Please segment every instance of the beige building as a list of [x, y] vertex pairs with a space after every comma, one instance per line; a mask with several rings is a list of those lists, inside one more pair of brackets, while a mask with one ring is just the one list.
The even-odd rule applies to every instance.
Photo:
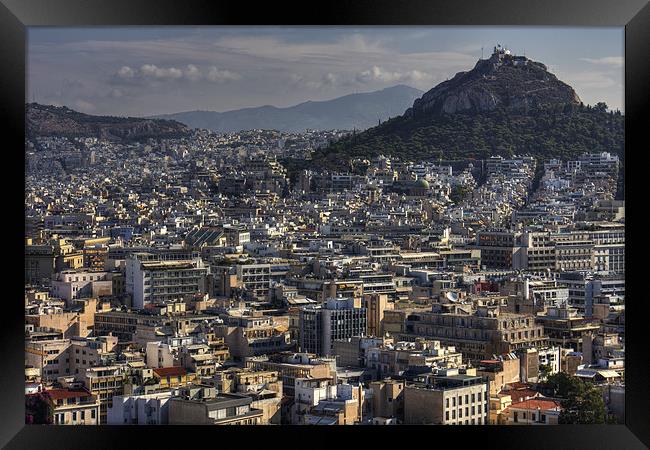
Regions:
[[507, 384], [520, 381], [520, 359], [516, 357], [512, 357], [504, 356], [504, 358], [499, 360], [481, 360], [476, 370], [477, 375], [485, 377], [490, 381], [490, 397], [496, 396]]
[[370, 383], [370, 388], [372, 392], [372, 413], [373, 417], [390, 418], [394, 418], [399, 420], [403, 420], [404, 414], [404, 394], [405, 382], [401, 380], [393, 380], [388, 379], [380, 381], [375, 381]]
[[410, 424], [483, 425], [488, 423], [489, 413], [488, 397], [489, 393], [489, 385], [481, 377], [449, 371], [447, 376], [431, 376], [426, 382], [407, 385], [404, 390], [404, 424]]
[[376, 346], [367, 350], [366, 366], [376, 370], [379, 377], [387, 377], [400, 376], [405, 371], [413, 367], [438, 367], [459, 368], [462, 364], [462, 354], [453, 347], [446, 347], [441, 345], [440, 341], [428, 340], [421, 338], [416, 338], [414, 342], [388, 342], [384, 345]]
[[557, 425], [562, 408], [559, 401], [542, 398], [535, 398], [512, 404], [503, 411], [507, 418], [504, 424], [511, 425]]
[[389, 303], [387, 294], [363, 294], [363, 304], [366, 309], [367, 319], [367, 335], [379, 337], [384, 335], [383, 324], [384, 314], [387, 309], [393, 309], [393, 303]]
[[107, 411], [108, 407], [112, 406], [112, 399], [114, 395], [120, 395], [124, 394], [124, 385], [129, 377], [127, 367], [119, 366], [105, 366], [103, 367], [95, 367], [87, 368], [85, 372], [84, 383], [86, 388], [95, 396], [99, 399], [100, 405], [100, 424], [107, 424]]
[[466, 305], [435, 305], [436, 311], [412, 313], [406, 318], [406, 336], [419, 336], [438, 340], [444, 345], [454, 346], [466, 358], [472, 361], [478, 361], [511, 352], [521, 348], [534, 347], [548, 347], [548, 339], [544, 333], [544, 328], [535, 322], [535, 316], [522, 314], [501, 313], [498, 306], [492, 307], [480, 307], [475, 311]]
[[88, 391], [84, 389], [50, 389], [45, 391], [51, 402], [53, 419], [52, 423], [56, 425], [99, 425], [100, 421], [99, 406], [100, 408], [99, 399]]
[[98, 300], [94, 298], [90, 298], [76, 301], [76, 305], [81, 305], [81, 310], [72, 312], [59, 311], [43, 314], [25, 314], [25, 323], [38, 327], [46, 328], [56, 330], [61, 332], [65, 338], [76, 336], [84, 337], [91, 333], [94, 326], [94, 319], [98, 304]]

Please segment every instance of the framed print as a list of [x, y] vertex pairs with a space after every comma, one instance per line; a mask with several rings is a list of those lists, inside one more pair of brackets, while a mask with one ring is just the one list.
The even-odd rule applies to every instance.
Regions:
[[155, 444], [199, 442], [197, 438], [219, 445], [320, 440], [321, 425], [333, 426], [322, 438], [394, 440], [398, 446], [447, 434], [465, 443], [568, 448], [644, 448], [649, 444], [643, 327], [642, 278], [634, 275], [642, 241], [642, 190], [630, 183], [642, 180], [642, 133], [647, 122], [648, 36], [650, 9], [643, 1], [609, 2], [343, 2], [309, 5], [188, 2], [2, 1], [1, 47], [5, 63], [0, 74], [8, 167], [23, 169], [24, 226], [8, 239], [24, 259], [24, 304], [11, 295], [2, 329], [6, 353], [2, 443], [9, 448], [114, 448], [146, 435]]

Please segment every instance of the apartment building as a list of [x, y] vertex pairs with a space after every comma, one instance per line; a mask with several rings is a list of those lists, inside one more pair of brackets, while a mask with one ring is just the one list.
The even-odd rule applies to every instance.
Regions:
[[124, 394], [124, 385], [129, 377], [129, 371], [125, 366], [111, 365], [113, 366], [90, 367], [85, 370], [84, 381], [84, 385], [92, 394], [98, 398], [100, 406], [99, 413], [100, 424], [107, 424], [107, 410], [112, 404], [113, 396]]
[[52, 278], [52, 286], [51, 291], [53, 297], [64, 299], [70, 305], [71, 300], [92, 297], [97, 298], [101, 296], [112, 296], [112, 292], [113, 282], [105, 271], [91, 271], [90, 270], [66, 270], [55, 274]]
[[438, 340], [444, 345], [453, 346], [456, 350], [461, 352], [464, 358], [474, 361], [490, 359], [494, 356], [512, 352], [519, 348], [545, 346], [549, 343], [542, 326], [535, 323], [535, 317], [531, 315], [506, 313], [501, 313], [498, 307], [482, 308], [472, 312], [463, 311], [457, 304], [448, 309], [441, 305], [439, 310], [428, 312], [411, 313], [406, 319], [406, 332], [403, 337], [410, 336], [411, 341], [418, 336]]
[[404, 342], [388, 343], [368, 349], [366, 353], [366, 366], [376, 370], [379, 377], [399, 377], [411, 367], [450, 367], [456, 368], [462, 366], [462, 354], [453, 347], [442, 346], [440, 342], [420, 338], [416, 338], [414, 342]]
[[223, 339], [233, 357], [239, 360], [246, 357], [289, 350], [294, 346], [295, 342], [291, 337], [288, 327], [278, 321], [278, 318], [272, 316], [222, 315], [223, 324], [214, 325], [214, 331], [216, 336]]
[[99, 410], [100, 406], [99, 399], [87, 390], [82, 388], [53, 388], [45, 391], [46, 395], [50, 400], [52, 410], [53, 424], [58, 425], [99, 425], [100, 421], [100, 417]]
[[350, 298], [329, 298], [325, 304], [316, 306], [307, 306], [300, 311], [300, 347], [302, 351], [324, 355], [332, 354], [334, 340], [349, 338], [355, 336], [365, 336], [367, 328], [367, 319], [366, 308], [360, 307], [360, 301]]
[[169, 401], [175, 393], [172, 389], [167, 391], [144, 394], [118, 395], [113, 396], [112, 404], [107, 410], [107, 425], [164, 425], [168, 424], [169, 410]]
[[206, 279], [209, 269], [205, 266], [200, 258], [192, 260], [179, 260], [169, 261], [159, 260], [157, 256], [149, 253], [138, 253], [129, 256], [126, 261], [126, 293], [132, 296], [132, 304], [134, 308], [142, 309], [149, 304], [182, 299], [188, 296], [207, 293], [207, 284]]
[[406, 385], [404, 389], [404, 424], [474, 425], [483, 425], [488, 423], [489, 413], [489, 383], [479, 376], [468, 374], [461, 374], [456, 370], [449, 369], [444, 376], [428, 376], [421, 382]]
[[172, 398], [169, 402], [169, 411], [168, 416], [170, 425], [255, 425], [259, 424], [263, 414], [261, 410], [251, 407], [253, 400], [250, 396], [239, 394], [227, 394], [223, 393], [217, 394], [213, 387], [205, 386], [183, 388], [179, 396]]

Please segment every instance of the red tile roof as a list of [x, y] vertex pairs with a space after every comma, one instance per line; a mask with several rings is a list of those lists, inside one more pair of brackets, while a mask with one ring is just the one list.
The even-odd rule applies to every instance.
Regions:
[[510, 395], [512, 399], [513, 404], [515, 403], [524, 401], [528, 399], [540, 396], [539, 392], [535, 391], [531, 389], [512, 389], [510, 390], [502, 390], [500, 394]]
[[511, 404], [507, 409], [515, 409], [538, 410], [536, 409], [545, 410], [552, 410], [561, 409], [561, 405], [559, 401], [547, 399], [533, 399]]
[[92, 395], [90, 392], [84, 389], [64, 389], [57, 388], [51, 389], [45, 391], [52, 399], [56, 400], [61, 399], [81, 397], [88, 397]]
[[187, 374], [187, 372], [185, 368], [178, 366], [171, 366], [173, 367], [154, 368], [153, 371], [158, 377], [177, 376], [183, 376]]

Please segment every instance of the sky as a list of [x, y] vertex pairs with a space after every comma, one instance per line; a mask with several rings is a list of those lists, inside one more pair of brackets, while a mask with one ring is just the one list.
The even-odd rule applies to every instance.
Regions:
[[194, 110], [224, 111], [266, 105], [286, 107], [310, 100], [326, 100], [353, 93], [374, 91], [399, 84], [404, 84], [426, 91], [459, 72], [470, 70], [482, 55], [487, 58], [496, 44], [504, 45], [515, 53], [543, 63], [561, 80], [572, 86], [586, 105], [604, 101], [612, 109], [623, 110], [624, 84], [624, 28], [585, 27], [577, 28], [545, 27], [451, 27], [447, 26], [337, 27], [222, 27], [138, 27], [75, 28], [29, 27], [27, 35], [27, 101], [64, 106], [86, 113], [107, 115], [144, 116]]

